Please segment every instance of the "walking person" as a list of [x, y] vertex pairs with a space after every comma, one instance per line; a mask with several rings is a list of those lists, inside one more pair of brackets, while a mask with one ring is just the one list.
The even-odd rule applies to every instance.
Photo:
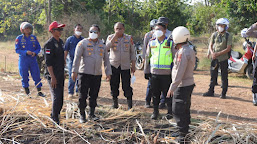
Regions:
[[78, 92], [78, 85], [77, 87], [78, 81], [78, 80], [73, 81], [71, 76], [72, 72], [72, 65], [73, 63], [75, 50], [78, 43], [80, 41], [85, 38], [81, 36], [83, 28], [80, 24], [77, 24], [74, 29], [74, 35], [70, 36], [66, 41], [65, 45], [65, 49], [64, 53], [65, 59], [66, 60], [68, 54], [69, 54], [69, 58], [68, 67], [69, 74], [68, 91], [68, 98], [73, 98], [74, 94], [74, 87], [76, 87], [76, 96]]
[[64, 83], [65, 76], [64, 69], [65, 65], [64, 52], [64, 44], [61, 38], [60, 39], [63, 29], [64, 26], [65, 28], [65, 24], [59, 24], [58, 22], [54, 21], [49, 26], [49, 32], [51, 32], [52, 36], [45, 44], [44, 48], [45, 52], [45, 56], [47, 69], [47, 74], [46, 75], [49, 84], [52, 97], [52, 107], [51, 118], [58, 124], [60, 123], [59, 118], [60, 112], [62, 108], [63, 104]]
[[226, 95], [228, 87], [228, 60], [230, 56], [229, 52], [230, 53], [232, 45], [232, 35], [227, 32], [227, 31], [229, 27], [229, 21], [225, 18], [221, 18], [216, 21], [216, 28], [217, 32], [214, 32], [211, 37], [209, 48], [211, 55], [212, 59], [211, 63], [211, 67], [210, 71], [211, 75], [211, 79], [209, 87], [209, 89], [205, 94], [204, 92], [203, 96], [209, 96], [213, 97], [214, 95], [214, 88], [217, 82], [218, 72], [219, 66], [221, 70], [222, 88], [222, 92], [220, 96], [221, 99], [226, 99]]
[[114, 29], [115, 33], [108, 36], [107, 40], [106, 42], [108, 51], [110, 51], [110, 61], [112, 72], [112, 79], [110, 80], [111, 94], [113, 98], [113, 108], [118, 108], [118, 98], [119, 94], [120, 76], [121, 78], [122, 84], [122, 88], [124, 92], [124, 95], [127, 99], [128, 109], [132, 109], [132, 99], [133, 93], [131, 85], [131, 73], [134, 74], [135, 70], [135, 62], [136, 58], [135, 53], [133, 40], [131, 36], [124, 33], [125, 29], [125, 25], [121, 22], [117, 22], [114, 26]]
[[78, 74], [78, 80], [79, 100], [79, 104], [78, 106], [80, 110], [80, 122], [85, 124], [86, 118], [85, 109], [87, 105], [86, 100], [89, 94], [89, 104], [90, 108], [89, 115], [89, 119], [96, 121], [99, 119], [95, 114], [95, 108], [97, 105], [97, 99], [101, 84], [102, 72], [102, 62], [104, 61], [105, 72], [107, 81], [110, 81], [112, 72], [111, 73], [111, 69], [108, 52], [105, 45], [102, 40], [99, 39], [100, 33], [100, 27], [95, 24], [90, 27], [89, 32], [89, 37], [82, 40], [78, 43], [76, 48], [72, 71], [72, 78], [75, 82]]
[[22, 86], [25, 90], [25, 93], [29, 96], [30, 96], [29, 83], [29, 70], [34, 81], [38, 91], [38, 96], [45, 97], [45, 96], [41, 91], [42, 84], [41, 81], [40, 76], [40, 72], [37, 61], [37, 56], [41, 49], [41, 47], [36, 37], [32, 34], [33, 28], [31, 24], [27, 22], [23, 22], [20, 26], [20, 30], [22, 34], [17, 37], [15, 41], [15, 50], [19, 55], [19, 63], [18, 61], [19, 68], [19, 72], [22, 78], [21, 83], [22, 81]]

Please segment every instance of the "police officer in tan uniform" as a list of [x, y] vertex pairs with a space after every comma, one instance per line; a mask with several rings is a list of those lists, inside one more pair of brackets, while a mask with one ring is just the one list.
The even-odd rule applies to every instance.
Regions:
[[128, 109], [132, 109], [132, 94], [133, 96], [132, 88], [130, 85], [131, 73], [133, 73], [134, 75], [135, 69], [135, 61], [136, 59], [134, 47], [132, 36], [128, 35], [124, 33], [125, 28], [123, 23], [119, 22], [118, 22], [114, 25], [114, 29], [115, 33], [108, 36], [106, 43], [107, 45], [108, 50], [110, 50], [110, 60], [112, 72], [112, 79], [110, 80], [111, 94], [112, 95], [114, 104], [113, 103], [113, 108], [118, 108], [118, 100], [119, 92], [120, 78], [121, 76], [122, 84], [122, 88], [124, 92], [124, 95], [127, 99]]
[[95, 121], [99, 119], [99, 118], [95, 116], [95, 108], [97, 104], [97, 99], [101, 83], [102, 73], [102, 61], [104, 61], [105, 73], [107, 77], [105, 78], [109, 81], [111, 78], [111, 73], [112, 75], [111, 69], [108, 52], [107, 51], [106, 47], [103, 43], [101, 39], [100, 41], [98, 38], [100, 34], [100, 30], [99, 26], [94, 24], [90, 27], [89, 34], [89, 38], [86, 38], [82, 40], [77, 44], [75, 52], [75, 56], [73, 64], [72, 72], [72, 77], [75, 82], [76, 79], [78, 74], [78, 80], [79, 100], [79, 104], [78, 106], [80, 110], [80, 122], [82, 123], [86, 122], [86, 120], [85, 109], [87, 105], [86, 100], [89, 93], [89, 107], [90, 105], [89, 119], [91, 119]]
[[172, 137], [178, 137], [178, 142], [183, 143], [185, 139], [184, 138], [188, 132], [189, 128], [190, 121], [190, 117], [191, 95], [195, 85], [194, 82], [193, 73], [195, 62], [195, 53], [192, 48], [191, 49], [188, 43], [187, 43], [190, 37], [190, 33], [188, 29], [182, 26], [178, 26], [180, 27], [175, 28], [172, 33], [173, 39], [176, 46], [174, 47], [179, 50], [175, 53], [174, 61], [174, 65], [172, 71], [172, 82], [169, 89], [167, 96], [168, 97], [173, 97], [172, 103], [172, 110], [173, 116], [177, 123], [178, 130], [179, 131], [172, 134]]

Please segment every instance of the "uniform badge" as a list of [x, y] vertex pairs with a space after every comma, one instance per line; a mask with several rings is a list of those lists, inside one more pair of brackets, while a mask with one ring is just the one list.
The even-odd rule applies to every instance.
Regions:
[[103, 45], [99, 45], [99, 47], [103, 47]]
[[167, 42], [165, 42], [166, 47], [167, 46]]
[[24, 44], [22, 47], [25, 48]]
[[100, 52], [103, 52], [105, 50], [101, 49], [100, 48]]
[[27, 41], [23, 38], [22, 37], [21, 42], [25, 42]]
[[93, 53], [89, 52], [88, 54], [91, 55]]
[[92, 44], [93, 43], [89, 43], [87, 44], [91, 46]]
[[32, 41], [33, 39], [35, 38], [31, 36]]
[[103, 53], [100, 53], [100, 56], [103, 56]]
[[130, 41], [133, 46], [134, 42], [133, 44], [133, 38], [131, 37]]
[[118, 48], [116, 47], [112, 48], [115, 50]]
[[125, 47], [128, 47], [130, 45], [126, 44], [125, 43]]
[[182, 53], [180, 54], [178, 54], [177, 61], [180, 62], [182, 57]]
[[35, 47], [35, 45], [32, 46]]
[[93, 51], [93, 48], [91, 48], [91, 51]]
[[88, 51], [90, 51], [90, 48], [87, 48]]
[[19, 40], [17, 39], [16, 39], [15, 42], [17, 45]]

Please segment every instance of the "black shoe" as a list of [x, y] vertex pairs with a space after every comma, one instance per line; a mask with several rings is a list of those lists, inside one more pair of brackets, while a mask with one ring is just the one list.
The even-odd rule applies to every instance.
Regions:
[[164, 103], [162, 103], [159, 105], [159, 109], [165, 109], [166, 108], [166, 104]]
[[145, 108], [151, 108], [150, 102], [146, 102], [145, 104]]
[[165, 118], [169, 120], [173, 118], [173, 115], [171, 114], [167, 114], [166, 113]]
[[132, 100], [127, 100], [128, 108], [128, 110], [132, 109]]
[[86, 122], [86, 118], [85, 111], [81, 111], [80, 114], [80, 120], [79, 118], [80, 123], [85, 123]]
[[40, 90], [37, 95], [38, 96], [45, 97], [47, 95], [43, 94]]
[[116, 109], [118, 108], [118, 99], [113, 99], [114, 104], [113, 102], [113, 108]]
[[257, 106], [257, 93], [253, 93], [253, 105], [256, 106]]
[[54, 126], [56, 122], [57, 125], [61, 124], [60, 123], [58, 115], [57, 117], [52, 116], [52, 114], [50, 115], [52, 120], [55, 122], [54, 124], [53, 122]]
[[96, 115], [89, 115], [89, 119], [95, 121], [97, 121], [101, 118], [94, 116]]
[[219, 97], [222, 99], [226, 99], [226, 95], [223, 95], [223, 94]]
[[214, 97], [214, 93], [209, 91], [205, 93], [204, 92], [203, 96], [210, 97]]
[[26, 95], [30, 97], [31, 99], [30, 92], [29, 88], [24, 88], [25, 90]]
[[153, 114], [151, 115], [151, 119], [157, 120], [159, 115], [159, 111], [157, 106], [157, 110], [155, 107]]

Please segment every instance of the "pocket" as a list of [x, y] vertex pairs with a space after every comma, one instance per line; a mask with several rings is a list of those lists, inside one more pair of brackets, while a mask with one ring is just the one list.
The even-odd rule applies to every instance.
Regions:
[[125, 42], [124, 45], [124, 50], [123, 48], [124, 52], [129, 52], [130, 45], [129, 42]]
[[101, 57], [103, 57], [104, 53], [104, 49], [100, 48], [98, 50], [98, 55]]
[[173, 103], [172, 107], [173, 113], [177, 115], [181, 115], [181, 114], [185, 113], [186, 109], [186, 102], [184, 100], [178, 99], [173, 99]]
[[86, 50], [86, 56], [92, 56], [93, 54], [93, 47], [87, 47]]

